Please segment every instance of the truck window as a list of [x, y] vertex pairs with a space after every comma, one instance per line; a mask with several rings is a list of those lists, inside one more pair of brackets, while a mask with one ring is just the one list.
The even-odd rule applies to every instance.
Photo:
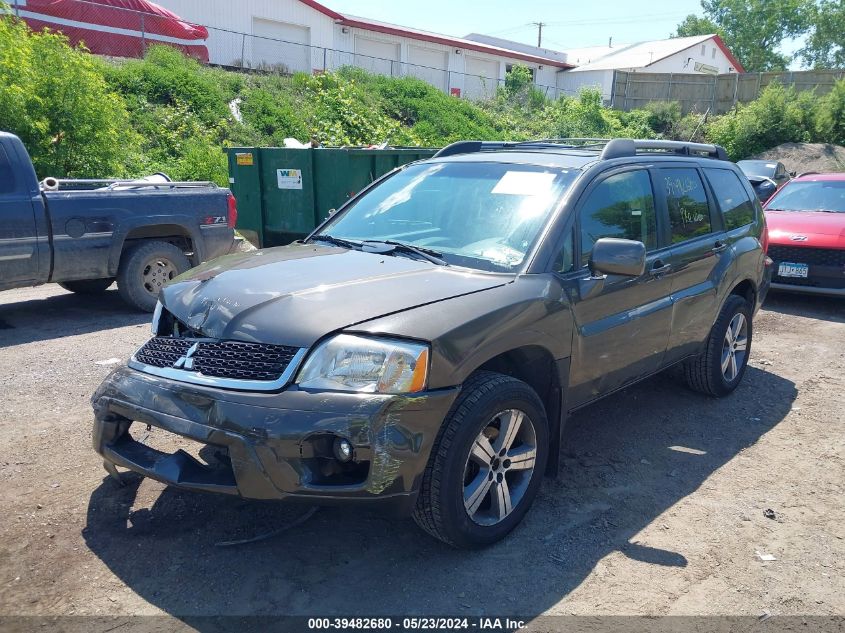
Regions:
[[588, 196], [579, 213], [581, 240], [581, 266], [587, 266], [595, 242], [601, 238], [619, 238], [640, 241], [644, 243], [649, 251], [657, 247], [657, 236], [655, 208], [652, 186], [648, 172], [644, 170], [637, 170], [613, 175], [602, 181]]
[[2, 145], [0, 145], [0, 194], [9, 193], [15, 190], [15, 183], [14, 174], [11, 163]]
[[684, 168], [660, 169], [660, 177], [665, 190], [671, 228], [671, 240], [673, 244], [709, 234], [712, 230], [709, 207], [703, 183], [699, 174], [695, 169]]
[[730, 230], [751, 224], [754, 220], [754, 206], [741, 182], [735, 173], [729, 170], [710, 168], [705, 168], [705, 173], [712, 187], [721, 213], [724, 219], [725, 229]]

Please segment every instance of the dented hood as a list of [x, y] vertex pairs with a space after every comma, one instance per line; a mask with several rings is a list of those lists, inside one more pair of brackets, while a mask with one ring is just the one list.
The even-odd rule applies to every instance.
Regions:
[[513, 280], [513, 276], [470, 271], [442, 266], [401, 256], [370, 253], [314, 244], [295, 244], [289, 246], [223, 257], [196, 268], [175, 280], [162, 291], [161, 300], [167, 310], [192, 329], [211, 338], [248, 341], [308, 347], [325, 335], [364, 321], [436, 302], [501, 286]]

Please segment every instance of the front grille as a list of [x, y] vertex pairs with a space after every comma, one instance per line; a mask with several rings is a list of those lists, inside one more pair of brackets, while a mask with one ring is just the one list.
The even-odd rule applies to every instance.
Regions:
[[[298, 351], [296, 347], [235, 341], [219, 341], [158, 336], [151, 339], [136, 353], [135, 357], [138, 362], [154, 367], [182, 369], [187, 372], [196, 372], [206, 376], [240, 380], [274, 381], [280, 378]], [[190, 356], [190, 362], [179, 362], [195, 344], [197, 349]]]
[[808, 247], [801, 247], [777, 245], [770, 245], [768, 249], [768, 255], [776, 262], [805, 263], [810, 265], [833, 266], [845, 266], [845, 249], [824, 249]]

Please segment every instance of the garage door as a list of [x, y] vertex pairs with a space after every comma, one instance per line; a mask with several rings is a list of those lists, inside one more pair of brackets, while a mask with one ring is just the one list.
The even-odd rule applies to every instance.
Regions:
[[447, 89], [448, 67], [448, 52], [440, 51], [412, 46], [410, 46], [408, 59], [407, 74], [419, 78], [444, 91]]
[[282, 70], [311, 72], [310, 53], [310, 28], [288, 23], [258, 18], [253, 18], [253, 33], [256, 37], [252, 38], [252, 52], [251, 59], [253, 67], [263, 67], [278, 68]]
[[354, 65], [376, 74], [389, 75], [399, 74], [399, 44], [361, 37], [356, 35], [354, 39]]
[[495, 93], [498, 83], [500, 62], [467, 56], [465, 64], [465, 72], [464, 93], [466, 97], [475, 99], [492, 97]]

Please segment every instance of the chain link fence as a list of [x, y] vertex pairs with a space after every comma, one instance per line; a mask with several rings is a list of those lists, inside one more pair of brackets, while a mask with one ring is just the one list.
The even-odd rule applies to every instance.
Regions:
[[[374, 57], [356, 52], [316, 46], [304, 43], [186, 22], [164, 10], [159, 14], [100, 4], [89, 0], [8, 0], [14, 13], [24, 20], [35, 30], [46, 28], [63, 31], [74, 45], [83, 43], [92, 53], [114, 57], [141, 58], [150, 45], [165, 44], [174, 47], [204, 63], [231, 69], [287, 75], [300, 72], [312, 74], [337, 70], [344, 67], [356, 67], [371, 73], [394, 77], [416, 77], [449, 94], [475, 100], [490, 99], [504, 83], [504, 78], [460, 72], [444, 67], [426, 66], [396, 59]], [[556, 86], [535, 84], [535, 88], [551, 99], [574, 91], [565, 91]]]

